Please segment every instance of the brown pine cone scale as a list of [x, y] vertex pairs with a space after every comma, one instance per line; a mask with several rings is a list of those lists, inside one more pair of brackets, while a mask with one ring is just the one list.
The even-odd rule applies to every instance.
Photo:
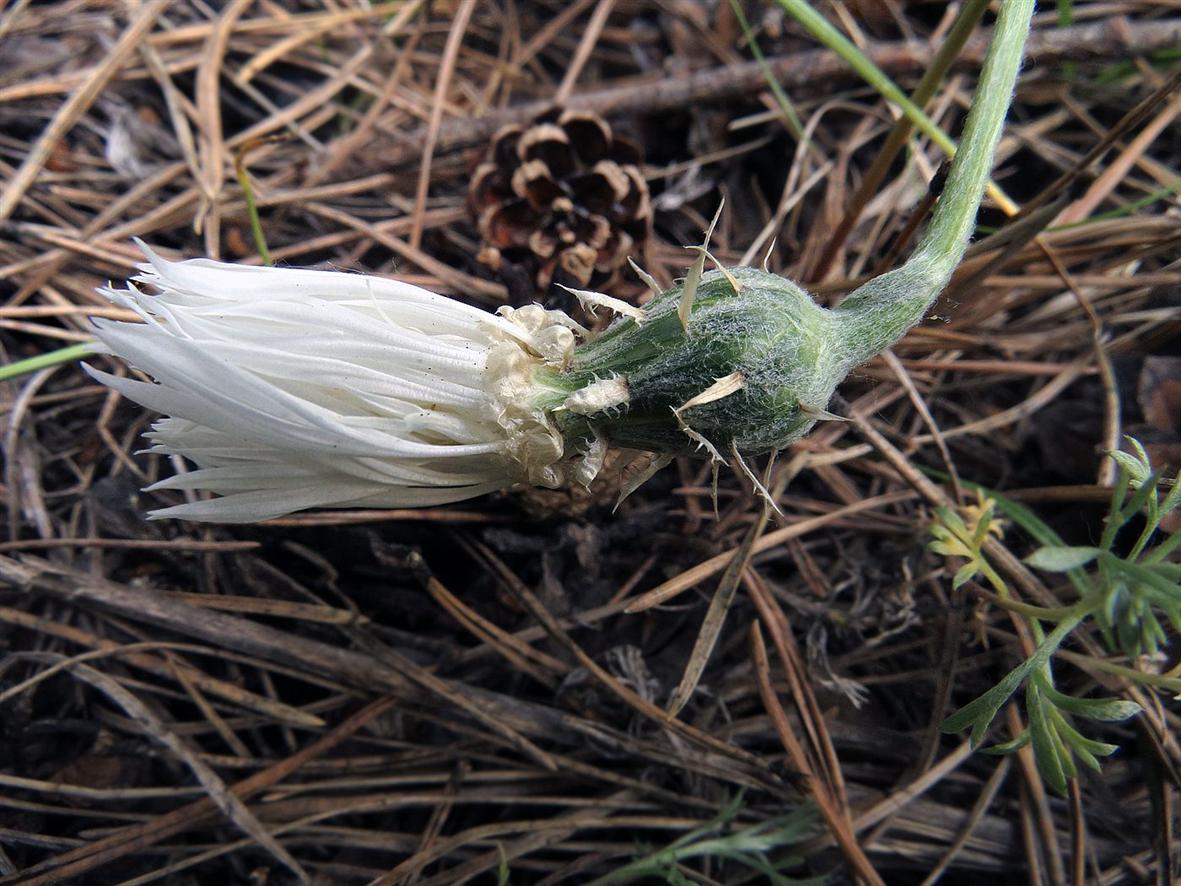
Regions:
[[483, 241], [480, 260], [507, 279], [527, 275], [543, 293], [553, 281], [573, 286], [606, 288], [629, 256], [641, 248], [649, 235], [651, 211], [648, 188], [640, 169], [640, 152], [633, 144], [614, 135], [609, 125], [591, 112], [553, 110], [526, 126], [513, 125], [502, 128], [492, 139], [486, 158], [475, 170], [468, 199]]

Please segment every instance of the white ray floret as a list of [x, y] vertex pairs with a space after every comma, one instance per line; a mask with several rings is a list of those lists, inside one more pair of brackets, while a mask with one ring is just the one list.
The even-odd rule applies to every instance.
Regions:
[[110, 300], [139, 314], [144, 323], [93, 321], [102, 351], [119, 356], [154, 380], [154, 384], [86, 367], [95, 378], [136, 402], [166, 415], [149, 432], [153, 451], [184, 456], [198, 469], [159, 482], [151, 489], [208, 490], [220, 496], [156, 510], [149, 516], [248, 523], [314, 507], [407, 507], [435, 505], [466, 499], [525, 480], [545, 483], [561, 480], [562, 439], [530, 399], [533, 368], [566, 359], [575, 339], [566, 320], [539, 309], [519, 317], [510, 310], [500, 317], [397, 280], [337, 272], [240, 266], [205, 260], [168, 262], [142, 244], [147, 260], [125, 290], [102, 289]]

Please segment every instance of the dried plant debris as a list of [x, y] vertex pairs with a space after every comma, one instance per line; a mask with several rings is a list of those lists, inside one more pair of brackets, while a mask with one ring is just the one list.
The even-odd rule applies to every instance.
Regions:
[[[90, 317], [138, 319], [95, 291], [135, 275], [138, 236], [167, 260], [203, 257], [262, 265], [260, 232], [275, 265], [386, 275], [488, 310], [573, 289], [599, 291], [600, 318], [682, 278], [721, 202], [709, 255], [792, 278], [827, 307], [910, 255], [926, 230], [945, 151], [921, 129], [898, 134], [899, 110], [778, 3], [670, 2], [92, 3], [7, 3], [0, 12], [0, 362], [44, 361], [1, 381], [5, 519], [0, 548], [0, 883], [565, 883], [606, 882], [1165, 883], [1181, 881], [1178, 854], [1178, 425], [1181, 292], [1176, 7], [1147, 2], [1041, 4], [974, 244], [931, 318], [845, 380], [814, 433], [770, 459], [724, 465], [613, 452], [590, 489], [516, 490], [415, 511], [364, 506], [236, 526], [143, 520], [149, 510], [206, 506], [184, 483], [181, 458], [141, 451], [152, 419], [50, 352], [91, 341]], [[960, 140], [997, 4], [862, 3], [812, 5], [907, 96], [939, 65], [924, 107], [949, 138]], [[139, 370], [93, 354], [93, 368], [143, 383]], [[708, 260], [694, 298], [709, 297], [714, 263]]]

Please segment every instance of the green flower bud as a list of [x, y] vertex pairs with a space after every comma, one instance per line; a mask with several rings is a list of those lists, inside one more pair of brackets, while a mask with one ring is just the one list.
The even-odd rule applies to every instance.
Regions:
[[[576, 395], [554, 413], [567, 440], [601, 434], [613, 445], [676, 454], [688, 454], [708, 443], [720, 449], [754, 455], [780, 449], [809, 431], [849, 367], [836, 316], [817, 305], [807, 293], [786, 279], [760, 270], [739, 267], [728, 275], [720, 271], [705, 274], [698, 285], [686, 332], [677, 313], [684, 284], [663, 292], [648, 306], [644, 322], [626, 317], [576, 349], [569, 369], [551, 382], [556, 388]], [[688, 406], [698, 397], [728, 379], [715, 399]], [[595, 402], [596, 388], [605, 393], [601, 401]]]

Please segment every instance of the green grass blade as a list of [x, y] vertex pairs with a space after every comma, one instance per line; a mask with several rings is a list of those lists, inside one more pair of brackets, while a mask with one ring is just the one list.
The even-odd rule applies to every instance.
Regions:
[[[956, 143], [879, 68], [846, 37], [805, 0], [775, 0], [780, 6], [791, 15], [818, 40], [842, 58], [851, 69], [883, 97], [897, 105], [916, 127], [950, 157], [957, 151]], [[990, 183], [988, 189], [990, 195], [1008, 215], [1016, 214], [1018, 208], [997, 185]]]
[[96, 343], [89, 342], [74, 345], [41, 354], [35, 357], [13, 362], [0, 367], [0, 381], [7, 381], [51, 367], [83, 359], [96, 353], [95, 349]]
[[792, 133], [798, 139], [805, 138], [804, 127], [792, 103], [773, 73], [763, 54], [739, 0], [730, 0], [730, 6], [742, 30], [744, 38], [770, 89], [781, 109]]

